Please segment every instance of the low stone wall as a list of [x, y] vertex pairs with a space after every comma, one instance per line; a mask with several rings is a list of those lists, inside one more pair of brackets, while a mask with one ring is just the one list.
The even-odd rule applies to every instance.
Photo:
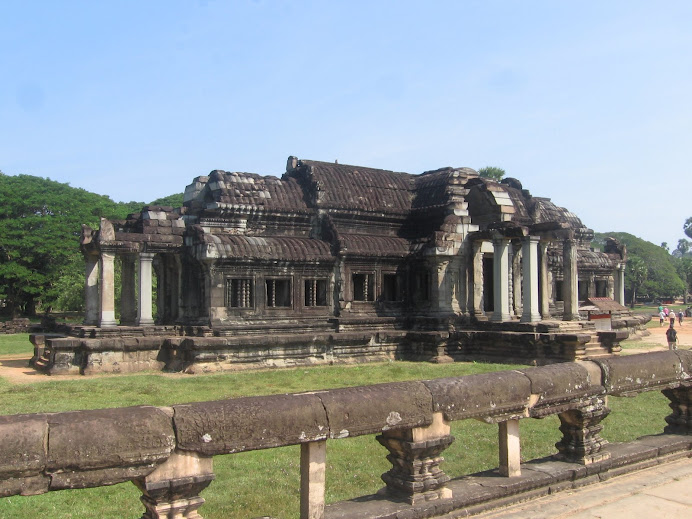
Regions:
[[[651, 464], [692, 454], [692, 351], [671, 351], [476, 375], [261, 397], [250, 397], [163, 407], [139, 407], [0, 417], [0, 496], [39, 494], [53, 490], [93, 487], [131, 481], [141, 490], [147, 518], [200, 518], [197, 511], [204, 501], [199, 493], [214, 480], [212, 456], [301, 444], [301, 518], [412, 518], [437, 517], [461, 509], [475, 510], [589, 483]], [[326, 441], [372, 434], [389, 452], [392, 468], [381, 477], [387, 486], [378, 496], [325, 506]], [[609, 411], [605, 402], [608, 395], [631, 395], [652, 390], [664, 392], [673, 411], [666, 419], [665, 434], [622, 445], [608, 445], [600, 434]], [[498, 426], [499, 467], [492, 479], [488, 473], [450, 482], [443, 470], [441, 453], [455, 440], [450, 434], [450, 421], [476, 419]], [[541, 418], [555, 413], [560, 417], [562, 435], [554, 459], [521, 464], [519, 422], [526, 418]]]
[[28, 333], [30, 330], [32, 325], [28, 318], [16, 318], [11, 320], [0, 322], [0, 334], [5, 334]]
[[620, 352], [620, 342], [629, 336], [625, 331], [597, 332], [589, 322], [567, 323], [548, 321], [537, 323], [478, 323], [478, 329], [455, 328], [453, 322], [442, 319], [416, 320], [416, 327], [390, 318], [336, 320], [330, 329], [311, 330], [309, 326], [280, 323], [273, 326], [274, 333], [265, 334], [259, 329], [251, 327], [215, 330], [216, 336], [211, 336], [204, 330], [190, 330], [175, 326], [155, 327], [75, 328], [69, 337], [58, 337], [54, 334], [31, 336], [36, 351], [30, 365], [49, 374], [65, 374], [120, 373], [150, 370], [184, 371], [189, 373], [256, 368], [380, 361], [395, 359], [440, 362], [463, 360], [514, 362], [535, 365], [578, 360]]

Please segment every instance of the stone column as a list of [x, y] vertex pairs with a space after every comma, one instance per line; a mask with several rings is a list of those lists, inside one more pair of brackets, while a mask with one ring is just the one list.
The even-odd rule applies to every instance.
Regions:
[[150, 325], [154, 323], [152, 316], [152, 264], [155, 253], [140, 253], [138, 260], [139, 295], [138, 306], [138, 317], [137, 324], [141, 326], [146, 325]]
[[519, 429], [519, 420], [514, 419], [499, 423], [499, 471], [500, 475], [508, 477], [521, 476], [521, 470], [520, 440]]
[[146, 510], [141, 519], [203, 519], [197, 511], [205, 501], [199, 494], [213, 481], [212, 462], [212, 457], [203, 457], [194, 452], [176, 451], [171, 454], [169, 459], [146, 476], [132, 481], [143, 493], [141, 500]]
[[578, 283], [577, 260], [577, 253], [576, 242], [572, 239], [568, 239], [563, 242], [563, 288], [564, 310], [563, 320], [570, 321], [575, 320], [579, 320], [578, 305]]
[[471, 275], [472, 288], [471, 296], [472, 298], [472, 311], [473, 315], [478, 316], [484, 315], [483, 304], [483, 289], [484, 285], [483, 274], [483, 253], [481, 252], [482, 242], [478, 241], [473, 243], [472, 276]]
[[301, 480], [300, 503], [300, 519], [323, 519], [324, 515], [325, 501], [326, 449], [326, 441], [318, 441], [301, 444]]
[[116, 326], [115, 315], [114, 286], [114, 254], [109, 252], [101, 252], [100, 279], [100, 303], [101, 301], [99, 327], [109, 327]]
[[522, 290], [522, 271], [520, 267], [523, 251], [520, 249], [515, 252], [511, 243], [509, 247], [510, 257], [508, 262], [510, 271], [509, 276], [511, 282], [509, 285], [511, 302], [509, 311], [510, 317], [517, 316], [523, 311]]
[[468, 299], [469, 289], [470, 288], [469, 283], [470, 282], [468, 274], [469, 270], [467, 249], [464, 247], [464, 252], [458, 257], [455, 263], [458, 273], [455, 286], [455, 296], [456, 302], [453, 306], [454, 311], [468, 316], [469, 312], [469, 303]]
[[663, 431], [668, 434], [675, 434], [692, 435], [692, 387], [680, 387], [672, 389], [667, 389], [662, 391], [665, 396], [670, 400], [669, 406], [673, 412], [665, 418], [667, 425]]
[[136, 304], [135, 275], [135, 258], [132, 254], [122, 255], [121, 286], [121, 298], [120, 325], [135, 325], [137, 314]]
[[626, 268], [625, 264], [619, 264], [617, 268], [616, 276], [616, 280], [615, 301], [624, 306], [625, 306], [625, 272]]
[[556, 456], [557, 458], [586, 465], [610, 458], [610, 453], [601, 451], [608, 442], [599, 435], [603, 427], [600, 423], [610, 412], [605, 403], [605, 397], [596, 396], [591, 398], [588, 404], [580, 408], [566, 411], [558, 415], [561, 422], [560, 430], [563, 434], [563, 438], [556, 445], [559, 452]]
[[494, 251], [493, 268], [494, 309], [491, 320], [497, 322], [506, 321], [510, 319], [509, 308], [509, 274], [508, 255], [509, 241], [502, 238], [493, 240]]
[[550, 319], [550, 282], [549, 278], [548, 247], [548, 241], [540, 241], [540, 248], [540, 309], [541, 317], [544, 321]]
[[442, 313], [452, 313], [452, 288], [450, 268], [450, 260], [446, 257], [437, 257], [436, 264], [433, 270], [433, 282], [432, 291], [433, 289], [432, 299], [436, 307], [436, 311]]
[[387, 457], [394, 467], [381, 476], [386, 485], [387, 492], [395, 496], [402, 497], [411, 505], [431, 500], [452, 497], [452, 492], [445, 485], [450, 478], [438, 466], [445, 460], [440, 455], [455, 439], [450, 434], [450, 424], [444, 420], [441, 412], [433, 414], [433, 423], [427, 427], [386, 431], [375, 439], [391, 452]]
[[97, 326], [99, 322], [99, 256], [89, 254], [85, 256], [85, 315], [83, 325]]
[[521, 318], [521, 322], [534, 322], [542, 320], [539, 311], [539, 283], [538, 276], [539, 272], [538, 257], [538, 249], [539, 237], [530, 236], [525, 238], [522, 244], [522, 262], [523, 284], [522, 290], [523, 302], [522, 306], [523, 310]]

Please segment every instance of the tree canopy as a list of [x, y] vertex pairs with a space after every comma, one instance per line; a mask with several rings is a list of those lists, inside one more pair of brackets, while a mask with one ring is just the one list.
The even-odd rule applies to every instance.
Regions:
[[677, 259], [672, 256], [663, 248], [628, 233], [620, 232], [611, 232], [609, 233], [595, 233], [594, 244], [603, 246], [607, 237], [615, 238], [627, 246], [629, 263], [637, 258], [643, 261], [647, 268], [647, 275], [637, 290], [640, 295], [644, 295], [652, 299], [656, 298], [681, 296], [685, 293], [686, 283], [680, 278], [676, 264]]
[[107, 197], [51, 180], [28, 175], [9, 176], [0, 172], [0, 296], [12, 314], [34, 314], [39, 305], [43, 308], [78, 309], [83, 304], [84, 262], [79, 250], [79, 237], [82, 223], [97, 228], [100, 216], [111, 219], [123, 219], [130, 213], [141, 210], [144, 203], [140, 202], [117, 203]]
[[486, 166], [486, 167], [479, 169], [478, 172], [481, 178], [488, 178], [492, 180], [500, 181], [505, 175], [505, 170], [501, 168], [490, 166]]

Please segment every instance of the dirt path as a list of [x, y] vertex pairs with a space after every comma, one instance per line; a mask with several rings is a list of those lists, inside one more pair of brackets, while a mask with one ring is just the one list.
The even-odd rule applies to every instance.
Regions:
[[[683, 320], [682, 326], [676, 322], [675, 326], [678, 336], [678, 348], [685, 349], [692, 349], [692, 319]], [[651, 335], [642, 339], [643, 342], [660, 344], [664, 350], [668, 348], [667, 340], [665, 335], [669, 325], [665, 321], [664, 326], [660, 326], [655, 325], [649, 328]], [[658, 323], [658, 318], [655, 319], [656, 323]]]
[[13, 384], [25, 384], [39, 382], [44, 382], [50, 380], [67, 380], [71, 379], [82, 378], [82, 375], [67, 375], [56, 377], [50, 377], [36, 371], [27, 365], [32, 355], [28, 354], [17, 354], [13, 355], [4, 355], [0, 356], [0, 377]]

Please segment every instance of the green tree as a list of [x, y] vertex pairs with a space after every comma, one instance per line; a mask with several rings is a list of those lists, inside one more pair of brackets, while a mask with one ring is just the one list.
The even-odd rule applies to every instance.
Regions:
[[67, 285], [79, 279], [79, 286], [83, 286], [83, 260], [79, 251], [79, 236], [82, 223], [97, 227], [100, 217], [119, 219], [126, 218], [128, 208], [123, 204], [117, 204], [108, 197], [95, 194], [47, 179], [26, 175], [11, 176], [0, 173], [0, 296], [5, 300], [10, 312], [14, 315], [20, 314], [34, 315], [38, 307], [47, 310], [66, 300]]
[[683, 225], [683, 229], [685, 234], [689, 237], [692, 238], [692, 217], [689, 217], [685, 222]]
[[159, 198], [150, 203], [150, 205], [166, 206], [170, 206], [174, 208], [182, 207], [183, 203], [183, 193], [178, 193]]
[[660, 246], [660, 247], [668, 252], [669, 251], [669, 247], [667, 243], [668, 242], [662, 242]]
[[619, 232], [610, 232], [608, 233], [595, 233], [594, 245], [602, 248], [605, 243], [606, 238], [611, 237], [626, 245], [629, 257], [635, 256], [644, 259], [648, 270], [647, 277], [637, 292], [641, 295], [646, 295], [651, 298], [670, 297], [682, 296], [685, 290], [685, 283], [680, 277], [676, 269], [677, 258], [667, 253], [664, 249], [657, 245], [627, 233]]
[[677, 269], [678, 273], [685, 283], [686, 289], [684, 295], [684, 303], [687, 304], [688, 302], [688, 295], [692, 289], [692, 257], [683, 257], [678, 260], [677, 265]]
[[478, 172], [481, 178], [487, 178], [492, 180], [499, 181], [503, 178], [505, 174], [505, 170], [501, 168], [491, 166], [487, 166], [478, 170]]
[[683, 256], [687, 254], [690, 250], [691, 243], [687, 240], [683, 238], [678, 241], [678, 244], [674, 252], [674, 255], [682, 257]]
[[635, 305], [637, 292], [647, 279], [648, 275], [648, 269], [644, 261], [637, 256], [632, 256], [628, 259], [626, 271], [626, 278], [631, 291], [631, 306], [633, 309]]

